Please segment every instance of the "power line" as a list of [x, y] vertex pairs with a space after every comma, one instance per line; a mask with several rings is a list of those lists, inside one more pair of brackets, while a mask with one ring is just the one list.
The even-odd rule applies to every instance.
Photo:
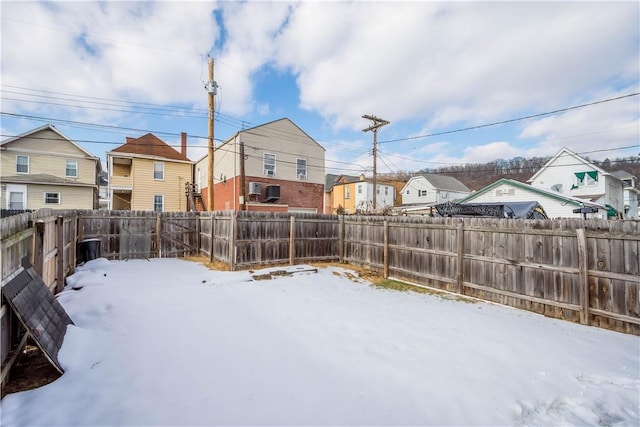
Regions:
[[640, 92], [638, 92], [629, 94], [607, 99], [579, 105], [531, 115], [480, 125], [479, 125], [446, 131], [421, 135], [410, 137], [381, 141], [377, 143], [381, 144], [419, 139], [423, 139], [429, 137], [438, 136], [483, 128], [494, 126], [540, 117], [546, 116], [559, 113], [586, 107], [631, 97], [640, 95]]

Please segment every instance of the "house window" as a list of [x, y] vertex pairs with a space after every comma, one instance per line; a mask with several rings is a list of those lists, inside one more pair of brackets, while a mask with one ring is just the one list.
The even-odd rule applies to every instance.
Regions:
[[362, 194], [362, 184], [359, 184], [357, 187], [358, 194]]
[[24, 193], [22, 192], [17, 192], [11, 191], [13, 192], [9, 192], [9, 198], [8, 209], [15, 210], [22, 210], [25, 208], [24, 205]]
[[376, 194], [380, 194], [380, 188], [378, 185], [376, 188]]
[[409, 195], [410, 194], [410, 190], [408, 189], [406, 190], [405, 191], [405, 195]]
[[275, 176], [276, 170], [276, 155], [274, 154], [265, 153], [263, 159], [264, 171], [264, 175], [267, 176]]
[[350, 199], [350, 187], [345, 187], [345, 199]]
[[589, 171], [587, 172], [576, 172], [575, 174], [576, 180], [576, 184], [571, 188], [574, 189], [585, 186], [593, 186], [597, 185], [598, 179], [598, 171]]
[[163, 195], [154, 195], [154, 206], [153, 208], [154, 212], [162, 212], [163, 210], [164, 205], [163, 200]]
[[427, 190], [419, 190], [419, 197], [426, 197], [427, 195]]
[[77, 178], [78, 174], [78, 162], [74, 160], [68, 160], [66, 161], [66, 165], [65, 176], [68, 177]]
[[44, 203], [47, 204], [60, 204], [60, 193], [56, 193], [46, 192], [44, 194]]
[[306, 180], [307, 178], [307, 160], [305, 159], [297, 159], [296, 163], [297, 165], [296, 170], [298, 179], [301, 180]]
[[164, 180], [164, 163], [158, 162], [154, 162], [154, 169], [153, 174], [154, 180]]
[[16, 172], [19, 173], [28, 174], [29, 172], [29, 156], [19, 155], [17, 156], [16, 157]]
[[389, 187], [385, 187], [385, 195], [388, 195], [389, 193]]

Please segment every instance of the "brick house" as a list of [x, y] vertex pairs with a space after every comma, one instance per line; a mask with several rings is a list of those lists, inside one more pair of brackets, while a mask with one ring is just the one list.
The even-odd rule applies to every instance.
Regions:
[[[289, 119], [284, 118], [238, 132], [215, 149], [213, 170], [214, 194], [213, 210], [240, 210], [274, 212], [301, 212], [322, 213], [323, 209], [325, 174], [325, 149]], [[208, 157], [204, 156], [195, 164], [195, 182], [200, 190], [206, 206], [210, 208], [208, 198]]]

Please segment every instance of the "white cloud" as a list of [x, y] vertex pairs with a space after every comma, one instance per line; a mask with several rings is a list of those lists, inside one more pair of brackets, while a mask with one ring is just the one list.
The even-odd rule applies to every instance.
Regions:
[[[560, 114], [536, 120], [525, 126], [520, 134], [520, 138], [534, 138], [540, 140], [537, 144], [526, 152], [526, 156], [541, 155], [555, 155], [563, 146], [593, 159], [603, 159], [609, 157], [618, 157], [636, 155], [640, 147], [640, 135], [639, 100], [637, 95], [620, 100], [594, 105], [570, 111]], [[608, 99], [630, 93], [638, 92], [638, 88], [626, 88], [618, 92], [605, 92], [596, 94], [596, 98], [583, 103], [593, 102], [597, 99]]]
[[15, 86], [31, 88], [49, 87], [52, 91], [113, 99], [126, 99], [136, 102], [173, 103], [200, 103], [206, 106], [206, 96], [201, 83], [203, 63], [201, 55], [208, 51], [218, 31], [211, 16], [211, 4], [196, 2], [181, 3], [177, 2], [58, 2], [54, 3], [10, 2], [3, 4], [3, 59], [2, 73], [4, 82]]
[[458, 121], [479, 122], [535, 108], [554, 108], [610, 79], [632, 79], [638, 76], [637, 52], [638, 5], [631, 3], [534, 3], [512, 2], [444, 3], [422, 2], [390, 3], [309, 3], [299, 4], [278, 41], [277, 64], [297, 72], [303, 107], [333, 118], [335, 125], [356, 128], [363, 113], [375, 113], [393, 121], [423, 118], [433, 126], [444, 126]]
[[[297, 107], [319, 115], [324, 134], [345, 140], [337, 131], [360, 132], [364, 125], [362, 114], [374, 114], [391, 121], [395, 128], [384, 133], [398, 139], [409, 136], [407, 123], [420, 123], [425, 134], [543, 112], [638, 89], [640, 67], [638, 34], [640, 5], [635, 2], [258, 2], [2, 2], [2, 81], [6, 85], [111, 99], [208, 108], [203, 83], [207, 78], [206, 53], [215, 57], [215, 79], [220, 85], [217, 101], [225, 114], [255, 121], [282, 111], [284, 102], [272, 107], [268, 99], [255, 99], [257, 77], [274, 67], [280, 75], [293, 74], [299, 87], [299, 98], [287, 100], [293, 111]], [[434, 167], [429, 162], [452, 163], [476, 162], [518, 155], [552, 155], [563, 145], [582, 153], [586, 142], [592, 147], [615, 148], [638, 143], [638, 119], [637, 98], [524, 123], [520, 136], [493, 135], [475, 142], [475, 147], [430, 144], [418, 149], [403, 143], [382, 147], [386, 160], [399, 169]], [[17, 109], [98, 123], [124, 123], [140, 129], [157, 118], [118, 111], [62, 108], [48, 104], [12, 104], [3, 88], [2, 111]], [[353, 168], [371, 168], [370, 155], [360, 155], [371, 143], [366, 141], [360, 154], [336, 147], [327, 150], [328, 167], [354, 157]], [[175, 127], [174, 121], [155, 121], [154, 126]], [[206, 133], [200, 119], [198, 134]]]

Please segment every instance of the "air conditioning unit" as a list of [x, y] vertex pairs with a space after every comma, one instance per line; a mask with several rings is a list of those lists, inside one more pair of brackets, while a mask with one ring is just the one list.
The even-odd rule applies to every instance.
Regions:
[[298, 174], [298, 179], [301, 180], [306, 180], [307, 178], [306, 174]]
[[280, 199], [280, 186], [278, 185], [267, 185], [266, 188], [265, 198], [265, 202], [272, 202], [276, 201]]
[[260, 195], [261, 193], [261, 183], [255, 182], [250, 182], [249, 185], [249, 195]]
[[265, 168], [264, 173], [264, 175], [267, 176], [273, 176], [275, 175], [275, 171], [271, 169], [270, 170], [266, 170]]

